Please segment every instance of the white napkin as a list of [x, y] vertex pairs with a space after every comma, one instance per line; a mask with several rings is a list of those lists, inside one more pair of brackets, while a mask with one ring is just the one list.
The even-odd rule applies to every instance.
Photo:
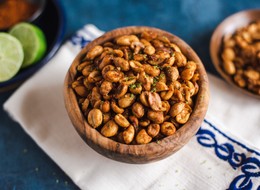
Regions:
[[19, 122], [24, 129], [35, 141], [71, 178], [81, 189], [89, 189], [93, 190], [100, 189], [155, 189], [192, 189], [260, 189], [260, 183], [260, 129], [260, 101], [241, 94], [227, 84], [209, 74], [211, 97], [209, 109], [201, 128], [188, 144], [175, 154], [161, 161], [149, 164], [137, 165], [123, 163], [111, 160], [100, 155], [86, 145], [74, 129], [68, 117], [64, 106], [63, 95], [63, 84], [65, 75], [75, 56], [84, 45], [103, 33], [92, 25], [86, 25], [83, 29], [77, 32], [69, 41], [64, 44], [50, 62], [21, 86], [4, 104], [4, 108], [15, 121]]

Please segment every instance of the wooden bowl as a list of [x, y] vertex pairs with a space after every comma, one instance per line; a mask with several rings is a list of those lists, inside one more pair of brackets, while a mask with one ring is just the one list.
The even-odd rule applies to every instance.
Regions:
[[[77, 55], [67, 73], [64, 84], [64, 93], [65, 105], [69, 116], [75, 128], [79, 134], [89, 146], [99, 153], [114, 160], [129, 163], [146, 163], [160, 160], [174, 153], [186, 144], [196, 133], [200, 127], [206, 113], [208, 105], [209, 97], [208, 78], [202, 62], [193, 50], [186, 43], [176, 36], [167, 32], [155, 28], [134, 26], [130, 27], [120, 28], [106, 33], [102, 36], [96, 39], [83, 48], [79, 54]], [[172, 135], [160, 140], [160, 143], [152, 142], [145, 145], [128, 145], [117, 142], [103, 136], [95, 129], [89, 126], [78, 105], [75, 93], [71, 87], [71, 85], [74, 80], [77, 73], [76, 68], [82, 58], [90, 49], [99, 44], [103, 44], [104, 42], [109, 41], [118, 36], [129, 34], [136, 34], [144, 31], [152, 31], [165, 36], [178, 45], [189, 60], [194, 60], [198, 65], [198, 69], [200, 76], [199, 85], [200, 89], [197, 95], [193, 110], [193, 111], [188, 122], [179, 129]]]
[[222, 68], [221, 65], [222, 65], [222, 61], [220, 56], [220, 52], [222, 47], [222, 41], [224, 36], [229, 34], [233, 34], [237, 29], [247, 25], [252, 22], [258, 20], [260, 20], [260, 9], [254, 9], [252, 10], [248, 10], [240, 12], [239, 12], [228, 17], [222, 22], [219, 24], [213, 33], [210, 43], [210, 53], [212, 61], [214, 65], [214, 66], [220, 75], [231, 85], [235, 87], [238, 91], [251, 96], [251, 97], [260, 98], [260, 96], [243, 88], [241, 88], [235, 84], [231, 76], [225, 73]]

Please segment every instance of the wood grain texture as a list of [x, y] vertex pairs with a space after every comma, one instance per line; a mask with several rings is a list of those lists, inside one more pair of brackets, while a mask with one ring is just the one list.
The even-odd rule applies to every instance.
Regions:
[[260, 19], [260, 9], [252, 9], [254, 10], [250, 10], [239, 12], [225, 19], [215, 30], [211, 38], [210, 45], [210, 53], [213, 64], [216, 69], [221, 76], [231, 85], [235, 87], [238, 91], [248, 95], [252, 97], [259, 98], [260, 100], [260, 96], [243, 88], [241, 88], [235, 84], [231, 76], [227, 74], [223, 70], [221, 64], [222, 66], [222, 61], [220, 56], [222, 45], [222, 41], [224, 36], [229, 34], [233, 34], [237, 29], [248, 25], [248, 24], [252, 22]]
[[[74, 60], [66, 76], [64, 83], [64, 97], [66, 109], [74, 127], [87, 144], [99, 153], [111, 159], [127, 163], [142, 164], [160, 160], [173, 154], [186, 144], [197, 132], [205, 116], [208, 107], [209, 97], [208, 78], [202, 62], [193, 50], [186, 43], [176, 36], [165, 31], [155, 28], [139, 26], [134, 26], [130, 27], [120, 28], [106, 33], [90, 43], [85, 47], [81, 51]], [[115, 37], [127, 34], [135, 34], [140, 33], [143, 31], [153, 31], [161, 35], [168, 37], [170, 41], [176, 43], [181, 49], [184, 55], [190, 60], [194, 60], [197, 64], [200, 77], [199, 84], [200, 88], [196, 99], [194, 109], [188, 122], [184, 125], [173, 135], [165, 138], [156, 143], [154, 142], [144, 145], [128, 145], [119, 143], [103, 136], [95, 129], [89, 126], [81, 112], [77, 102], [77, 100], [71, 85], [74, 80], [76, 73], [76, 68], [83, 56], [93, 47], [97, 45], [111, 40]]]

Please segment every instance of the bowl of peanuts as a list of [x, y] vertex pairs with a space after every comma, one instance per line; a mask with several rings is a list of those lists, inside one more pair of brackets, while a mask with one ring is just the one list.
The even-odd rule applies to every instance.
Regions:
[[64, 98], [66, 110], [73, 125], [84, 141], [93, 149], [104, 156], [117, 161], [136, 164], [140, 164], [158, 161], [171, 155], [184, 146], [197, 132], [203, 120], [207, 110], [209, 99], [208, 77], [201, 61], [194, 51], [180, 38], [168, 32], [156, 28], [141, 26], [129, 26], [110, 31], [86, 45], [76, 57], [68, 70], [64, 83]]
[[210, 52], [212, 61], [216, 69], [221, 76], [230, 84], [235, 87], [238, 91], [256, 98], [260, 98], [260, 9], [253, 9], [236, 13], [230, 16], [223, 21], [219, 25], [214, 32], [211, 39], [210, 46]]

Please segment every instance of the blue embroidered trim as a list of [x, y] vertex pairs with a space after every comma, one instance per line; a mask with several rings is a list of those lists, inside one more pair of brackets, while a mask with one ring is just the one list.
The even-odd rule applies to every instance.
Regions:
[[259, 156], [260, 156], [260, 152], [257, 152], [257, 151], [247, 147], [247, 146], [235, 140], [228, 136], [218, 129], [212, 124], [208, 121], [206, 119], [203, 121], [212, 127], [212, 128], [218, 132], [231, 141], [246, 149], [247, 151], [257, 154]]
[[[252, 180], [256, 178], [260, 180], [260, 160], [257, 158], [252, 156], [250, 157], [246, 157], [246, 154], [237, 152], [234, 147], [231, 143], [227, 142], [222, 144], [217, 141], [216, 134], [210, 130], [201, 127], [196, 135], [198, 143], [205, 147], [209, 148], [213, 148], [217, 157], [222, 160], [227, 161], [234, 170], [240, 169], [242, 173], [233, 179], [228, 189], [233, 190], [252, 189], [254, 186]], [[236, 144], [259, 157], [260, 153], [256, 151], [249, 148], [243, 144], [231, 138], [218, 129], [212, 124], [208, 120], [204, 120], [205, 123], [230, 141]], [[260, 186], [259, 186], [254, 189], [260, 190]]]
[[79, 45], [81, 49], [86, 46], [90, 41], [91, 43], [91, 40], [88, 40], [86, 39], [82, 36], [78, 34], [76, 34], [72, 36], [70, 40], [72, 44], [76, 46]]

